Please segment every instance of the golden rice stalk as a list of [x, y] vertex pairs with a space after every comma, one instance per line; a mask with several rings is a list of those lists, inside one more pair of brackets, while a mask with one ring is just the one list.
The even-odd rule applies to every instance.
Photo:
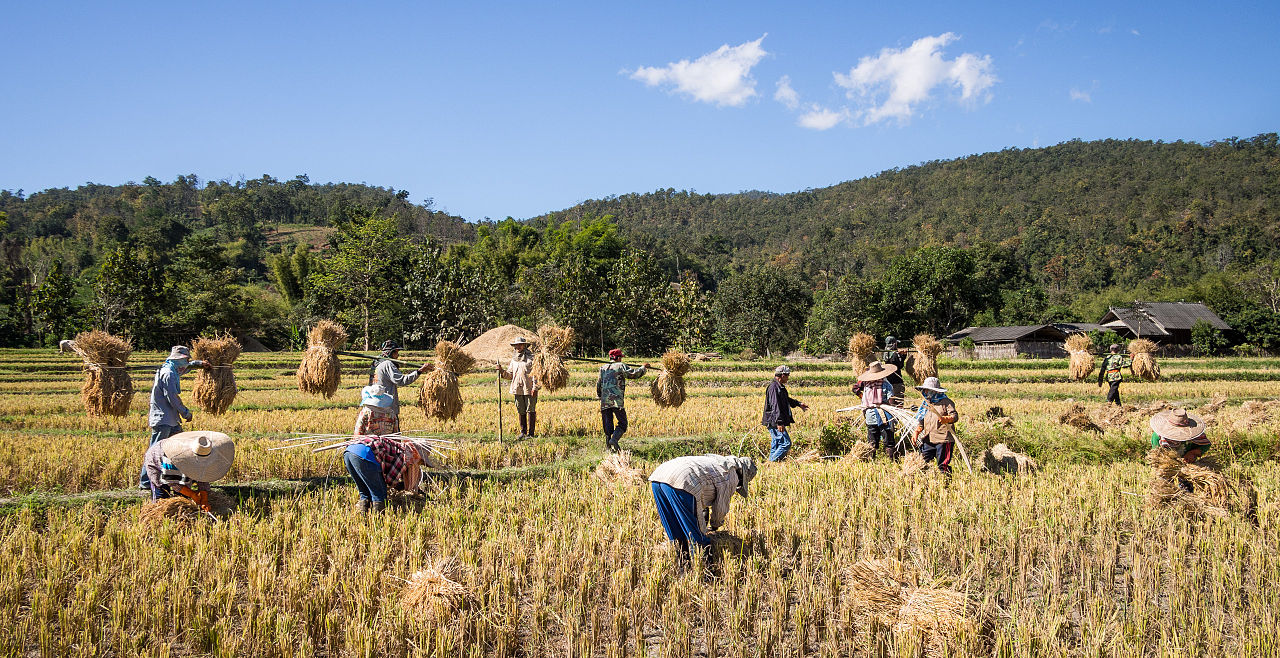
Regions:
[[848, 355], [854, 371], [854, 377], [859, 376], [865, 372], [869, 364], [868, 358], [876, 348], [876, 341], [874, 337], [864, 332], [859, 332], [850, 337], [848, 345]]
[[308, 348], [304, 353], [297, 374], [298, 387], [303, 393], [319, 394], [327, 398], [333, 397], [339, 386], [341, 378], [340, 364], [334, 351], [340, 350], [348, 339], [348, 334], [342, 326], [329, 320], [321, 320], [308, 333]]
[[1072, 380], [1081, 381], [1088, 377], [1094, 370], [1096, 366], [1092, 352], [1093, 346], [1092, 339], [1083, 334], [1074, 334], [1068, 337], [1064, 345], [1069, 354], [1069, 373]]
[[896, 623], [898, 614], [906, 601], [905, 590], [916, 585], [918, 580], [917, 574], [895, 558], [880, 559], [864, 559], [847, 568], [844, 574], [853, 607], [864, 614], [877, 620], [886, 627]]
[[1102, 405], [1093, 411], [1092, 418], [1098, 427], [1103, 428], [1111, 427], [1116, 428], [1122, 428], [1128, 425], [1129, 420], [1128, 411], [1123, 407], [1116, 405], [1107, 403]]
[[540, 387], [552, 393], [566, 386], [569, 378], [569, 372], [564, 363], [564, 358], [572, 348], [574, 340], [574, 330], [570, 327], [563, 328], [552, 325], [545, 325], [538, 328], [539, 348], [533, 359], [533, 374]]
[[81, 333], [74, 338], [74, 349], [83, 359], [82, 373], [86, 376], [81, 389], [82, 400], [90, 416], [125, 416], [128, 412], [134, 392], [131, 377], [127, 368], [127, 361], [133, 348], [128, 340], [97, 330]]
[[1220, 472], [1216, 463], [1209, 459], [1201, 459], [1193, 464], [1187, 464], [1171, 450], [1158, 446], [1147, 453], [1147, 462], [1153, 468], [1148, 493], [1148, 504], [1154, 507], [1170, 507], [1190, 516], [1203, 516], [1226, 517], [1233, 513], [1252, 518], [1256, 511], [1257, 494], [1251, 483], [1239, 477], [1233, 482]]
[[239, 341], [228, 333], [207, 338], [196, 338], [192, 344], [193, 357], [205, 361], [214, 367], [210, 370], [201, 369], [197, 372], [193, 394], [196, 404], [205, 412], [214, 415], [221, 415], [227, 410], [236, 397], [238, 390], [232, 365], [241, 353], [241, 347]]
[[668, 351], [662, 356], [663, 369], [650, 385], [650, 392], [654, 401], [659, 407], [672, 408], [681, 406], [687, 397], [684, 376], [690, 368], [690, 361], [686, 353], [674, 351]]
[[[195, 522], [210, 521], [209, 517], [193, 500], [180, 495], [144, 503], [139, 514], [139, 524], [151, 526], [158, 525], [166, 520], [179, 524], [187, 525]], [[235, 507], [235, 501], [219, 490], [214, 489], [210, 491], [209, 500], [211, 513], [220, 518], [228, 517]]]
[[465, 578], [463, 569], [453, 557], [444, 559], [429, 559], [423, 568], [412, 575], [401, 592], [400, 603], [403, 609], [418, 613], [435, 613], [452, 611], [462, 605], [468, 592], [466, 587], [459, 582]]
[[1137, 339], [1129, 342], [1128, 349], [1131, 359], [1131, 372], [1136, 376], [1148, 381], [1158, 381], [1161, 376], [1159, 365], [1154, 358], [1154, 353], [1158, 350], [1158, 346], [1152, 341], [1145, 339]]
[[1019, 475], [1028, 475], [1037, 471], [1039, 467], [1034, 459], [1011, 450], [1003, 443], [999, 443], [983, 453], [981, 458], [984, 470], [995, 474], [1008, 473]]
[[926, 334], [918, 334], [913, 339], [913, 344], [916, 350], [915, 358], [912, 362], [912, 376], [919, 386], [927, 377], [934, 377], [938, 376], [937, 363], [937, 357], [946, 347], [932, 335]]
[[911, 451], [902, 460], [900, 474], [903, 477], [908, 477], [923, 473], [929, 464], [919, 452]]
[[929, 587], [907, 588], [906, 600], [899, 610], [893, 629], [896, 635], [917, 635], [924, 640], [925, 655], [931, 658], [938, 658], [949, 655], [956, 655], [954, 643], [959, 642], [964, 632], [970, 629], [980, 630], [983, 624], [974, 604], [966, 594], [950, 589]]
[[454, 342], [442, 340], [437, 343], [435, 351], [435, 368], [423, 376], [419, 397], [419, 402], [427, 416], [444, 421], [452, 421], [462, 412], [463, 402], [458, 383], [458, 377], [470, 371], [475, 362], [474, 358]]
[[643, 486], [647, 481], [647, 475], [643, 470], [633, 465], [631, 451], [620, 451], [620, 452], [607, 455], [598, 466], [594, 472], [595, 477], [607, 483]]
[[854, 442], [849, 452], [844, 458], [855, 461], [870, 461], [874, 455], [874, 449], [868, 441], [863, 441], [859, 440]]
[[1074, 427], [1081, 430], [1101, 433], [1103, 430], [1087, 414], [1084, 406], [1079, 404], [1073, 404], [1070, 408], [1059, 415], [1058, 422]]

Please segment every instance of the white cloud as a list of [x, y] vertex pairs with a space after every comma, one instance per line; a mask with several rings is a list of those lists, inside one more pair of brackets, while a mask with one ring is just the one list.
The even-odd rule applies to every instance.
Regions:
[[948, 84], [959, 89], [961, 101], [973, 102], [990, 100], [986, 93], [997, 81], [990, 56], [965, 53], [951, 60], [944, 59], [941, 50], [959, 37], [949, 32], [941, 35], [920, 38], [905, 49], [884, 48], [876, 57], [865, 56], [847, 74], [833, 73], [836, 84], [846, 89], [847, 96], [852, 99], [870, 100], [870, 106], [863, 114], [865, 125], [889, 119], [905, 122], [914, 115], [916, 106], [930, 99], [935, 88]]
[[789, 109], [794, 110], [799, 106], [799, 95], [792, 87], [790, 83], [790, 78], [787, 74], [781, 77], [776, 84], [776, 90], [773, 98], [784, 105]]
[[1130, 33], [1135, 36], [1141, 36], [1139, 31], [1136, 29], [1132, 29], [1131, 28]]
[[813, 103], [807, 111], [798, 118], [797, 125], [819, 131], [824, 131], [834, 127], [840, 123], [851, 119], [851, 115], [848, 109], [832, 110]]
[[1086, 90], [1081, 90], [1077, 88], [1072, 88], [1069, 93], [1071, 101], [1081, 101], [1087, 103], [1091, 103], [1091, 92]]
[[631, 78], [642, 82], [648, 86], [666, 85], [698, 101], [724, 106], [742, 106], [749, 99], [756, 95], [756, 81], [750, 74], [752, 68], [768, 54], [760, 45], [767, 34], [756, 40], [735, 46], [725, 45], [692, 61], [686, 60], [670, 63], [664, 67], [641, 67], [630, 74]]

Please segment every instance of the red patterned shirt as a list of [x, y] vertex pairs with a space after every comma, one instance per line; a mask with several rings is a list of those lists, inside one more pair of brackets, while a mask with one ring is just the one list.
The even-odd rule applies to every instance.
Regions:
[[419, 462], [420, 458], [418, 451], [410, 444], [392, 439], [376, 436], [363, 436], [355, 438], [356, 442], [369, 446], [373, 451], [374, 455], [381, 467], [384, 480], [388, 486], [397, 489], [404, 489], [403, 479], [405, 472], [409, 467]]

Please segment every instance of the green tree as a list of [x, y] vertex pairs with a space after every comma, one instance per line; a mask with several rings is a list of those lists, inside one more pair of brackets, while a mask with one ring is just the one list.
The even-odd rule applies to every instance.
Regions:
[[1219, 330], [1206, 320], [1200, 319], [1193, 324], [1191, 331], [1191, 341], [1197, 352], [1203, 355], [1215, 355], [1230, 344]]
[[63, 273], [62, 262], [55, 262], [44, 280], [34, 291], [32, 306], [33, 315], [38, 327], [41, 342], [48, 338], [58, 339], [70, 337], [79, 313], [75, 301], [75, 283]]
[[133, 336], [139, 347], [160, 348], [165, 346], [163, 327], [159, 319], [164, 317], [172, 307], [172, 298], [170, 294], [163, 264], [155, 252], [145, 247], [134, 249], [127, 246], [120, 246], [108, 253], [103, 259], [95, 278], [93, 311], [96, 322], [103, 330], [115, 333], [125, 333]]
[[486, 269], [463, 261], [458, 254], [445, 252], [434, 241], [414, 248], [413, 263], [404, 286], [405, 306], [407, 317], [406, 340], [422, 342], [440, 338], [464, 341], [472, 338], [502, 321], [506, 284]]
[[812, 294], [795, 271], [781, 266], [770, 264], [748, 268], [728, 277], [720, 284], [715, 297], [714, 308], [718, 331], [725, 339], [743, 344], [758, 352], [768, 354], [789, 349], [797, 345], [802, 337], [804, 322], [810, 310]]
[[404, 304], [402, 287], [409, 268], [409, 243], [399, 232], [397, 218], [368, 214], [356, 216], [342, 225], [333, 239], [333, 249], [321, 257], [307, 280], [306, 292], [316, 310], [333, 314], [339, 322], [358, 329], [364, 350], [372, 349], [375, 334], [399, 337], [403, 331]]

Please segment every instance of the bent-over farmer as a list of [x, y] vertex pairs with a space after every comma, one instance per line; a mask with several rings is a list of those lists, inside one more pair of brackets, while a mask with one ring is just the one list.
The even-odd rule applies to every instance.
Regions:
[[[180, 396], [180, 377], [192, 367], [198, 367], [208, 370], [210, 365], [200, 360], [192, 360], [189, 348], [180, 346], [173, 346], [165, 362], [156, 373], [150, 395], [148, 421], [151, 431], [150, 446], [183, 431], [181, 421], [191, 421], [192, 413], [183, 403]], [[143, 490], [151, 490], [151, 483], [145, 463], [140, 472], [139, 488]]]
[[144, 468], [147, 472], [153, 501], [181, 495], [192, 500], [204, 510], [209, 511], [209, 485], [225, 476], [233, 463], [235, 454], [234, 443], [226, 434], [210, 431], [191, 431], [177, 434], [152, 444], [144, 456]]
[[360, 512], [383, 512], [389, 488], [412, 493], [418, 491], [422, 477], [422, 465], [425, 461], [425, 449], [408, 442], [382, 436], [358, 436], [346, 449], [343, 456], [344, 466], [353, 479], [359, 493], [357, 508]]
[[533, 355], [529, 348], [530, 342], [522, 336], [518, 336], [509, 343], [516, 350], [506, 370], [499, 364], [495, 366], [500, 377], [511, 380], [509, 392], [514, 397], [520, 428], [519, 440], [536, 437], [536, 407], [539, 385], [533, 374]]
[[928, 377], [921, 385], [915, 387], [924, 397], [917, 412], [916, 419], [918, 423], [915, 432], [915, 439], [919, 446], [920, 453], [926, 462], [935, 461], [939, 470], [949, 477], [951, 473], [950, 465], [955, 439], [953, 427], [958, 418], [958, 413], [953, 402], [946, 394], [946, 389], [941, 387], [938, 377]]
[[771, 439], [770, 461], [775, 462], [783, 460], [790, 450], [792, 444], [788, 429], [789, 425], [794, 423], [794, 417], [791, 409], [797, 407], [807, 411], [808, 405], [790, 397], [786, 387], [791, 371], [787, 365], [780, 365], [775, 369], [774, 378], [766, 390], [765, 401], [762, 423], [769, 431]]
[[1121, 404], [1119, 388], [1123, 378], [1122, 369], [1132, 365], [1132, 359], [1120, 353], [1120, 345], [1112, 343], [1109, 347], [1109, 354], [1103, 359], [1097, 380], [1098, 388], [1102, 387], [1104, 379], [1109, 385], [1106, 401], [1117, 405]]
[[1188, 464], [1196, 462], [1212, 445], [1205, 433], [1206, 423], [1201, 417], [1188, 413], [1185, 409], [1176, 408], [1156, 414], [1149, 423], [1152, 429], [1151, 440], [1152, 448], [1161, 447], [1172, 450]]
[[882, 410], [882, 405], [888, 405], [893, 395], [893, 386], [886, 380], [897, 371], [897, 367], [876, 361], [868, 365], [867, 370], [857, 378], [862, 385], [861, 398], [868, 435], [868, 441], [871, 446], [873, 460], [881, 442], [889, 459], [897, 459], [899, 455], [894, 437], [895, 422], [888, 412]]
[[428, 363], [407, 374], [402, 374], [395, 362], [399, 357], [402, 346], [394, 340], [386, 340], [381, 346], [381, 357], [372, 364], [369, 385], [379, 385], [390, 395], [392, 402], [389, 411], [394, 420], [394, 429], [391, 433], [400, 432], [400, 427], [399, 421], [400, 411], [398, 388], [412, 384], [422, 374], [432, 369], [433, 365]]
[[624, 356], [622, 349], [614, 348], [608, 354], [611, 363], [600, 367], [596, 390], [600, 405], [602, 424], [608, 450], [615, 452], [620, 451], [620, 439], [628, 428], [627, 414], [624, 406], [625, 398], [626, 380], [642, 377], [650, 366], [647, 362], [638, 368], [621, 363]]
[[669, 539], [679, 545], [683, 557], [687, 560], [690, 556], [690, 542], [703, 550], [711, 544], [707, 533], [722, 526], [729, 509], [732, 495], [736, 492], [745, 498], [748, 492], [748, 484], [756, 475], [757, 467], [753, 459], [741, 457], [707, 454], [709, 455], [680, 457], [661, 464], [649, 478], [660, 521]]

